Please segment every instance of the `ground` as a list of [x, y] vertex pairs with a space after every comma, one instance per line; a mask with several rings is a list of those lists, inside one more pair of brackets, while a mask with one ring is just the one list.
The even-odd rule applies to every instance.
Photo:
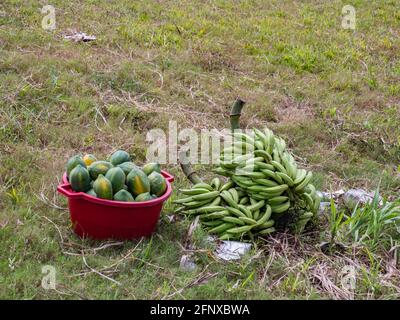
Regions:
[[[247, 102], [242, 119], [243, 127], [269, 127], [284, 138], [302, 166], [314, 171], [314, 183], [321, 190], [356, 187], [374, 190], [380, 184], [383, 196], [391, 198], [399, 192], [400, 128], [400, 63], [398, 57], [400, 46], [400, 14], [398, 1], [278, 1], [150, 1], [51, 1], [56, 13], [56, 29], [48, 32], [41, 27], [43, 1], [3, 0], [0, 5], [0, 268], [0, 298], [7, 299], [162, 299], [267, 299], [272, 298], [295, 299], [355, 298], [365, 299], [400, 298], [399, 278], [392, 276], [396, 263], [392, 251], [371, 253], [367, 248], [354, 248], [343, 254], [324, 255], [318, 245], [329, 237], [326, 219], [322, 218], [320, 228], [302, 236], [276, 235], [258, 243], [241, 262], [223, 263], [212, 255], [213, 246], [204, 242], [205, 235], [200, 229], [188, 236], [190, 220], [173, 214], [174, 207], [170, 200], [165, 206], [156, 232], [151, 239], [122, 243], [102, 243], [79, 239], [71, 230], [66, 201], [56, 191], [67, 160], [72, 155], [89, 152], [105, 158], [116, 149], [124, 149], [135, 155], [137, 163], [144, 163], [145, 131], [154, 128], [167, 129], [169, 120], [176, 120], [180, 128], [226, 128], [229, 122], [229, 107], [238, 95]], [[340, 284], [340, 271], [348, 265], [357, 265], [358, 274], [356, 290], [348, 293]], [[194, 245], [194, 255], [198, 268], [191, 272], [179, 270], [180, 257], [187, 253], [188, 243]], [[42, 289], [42, 268], [46, 265], [55, 266], [57, 290]], [[356, 11], [356, 30], [342, 28], [342, 6], [352, 4]], [[64, 40], [62, 36], [76, 30], [98, 36], [95, 42], [77, 43]], [[189, 185], [177, 165], [169, 165], [165, 168], [176, 176], [175, 189]], [[208, 166], [199, 166], [201, 176], [211, 177]]]

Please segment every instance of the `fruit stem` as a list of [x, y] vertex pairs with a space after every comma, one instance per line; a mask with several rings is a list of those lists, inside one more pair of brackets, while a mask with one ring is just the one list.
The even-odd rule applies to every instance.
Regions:
[[188, 151], [184, 150], [180, 152], [179, 153], [179, 160], [181, 168], [185, 175], [189, 180], [192, 184], [196, 184], [201, 183], [203, 182], [196, 172], [192, 167], [188, 158], [187, 157], [187, 152]]
[[244, 101], [239, 98], [237, 98], [235, 102], [233, 104], [231, 108], [230, 118], [231, 130], [233, 131], [239, 129], [240, 129], [240, 124], [239, 122], [241, 114], [241, 111], [245, 103]]

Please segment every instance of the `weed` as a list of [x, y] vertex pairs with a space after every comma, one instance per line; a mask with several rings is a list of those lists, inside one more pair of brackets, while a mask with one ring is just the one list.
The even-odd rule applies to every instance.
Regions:
[[336, 239], [338, 235], [338, 233], [344, 221], [344, 212], [342, 211], [338, 211], [336, 207], [335, 203], [333, 199], [331, 199], [330, 202], [330, 214], [329, 218], [330, 232], [330, 247], [332, 248], [334, 247], [336, 243]]
[[347, 222], [349, 226], [349, 233], [356, 245], [366, 245], [375, 251], [379, 247], [383, 248], [388, 250], [393, 239], [400, 239], [399, 225], [400, 221], [400, 199], [398, 199], [393, 202], [384, 202], [381, 206], [380, 202], [379, 187], [375, 193], [373, 200], [361, 208], [357, 206], [353, 211]]

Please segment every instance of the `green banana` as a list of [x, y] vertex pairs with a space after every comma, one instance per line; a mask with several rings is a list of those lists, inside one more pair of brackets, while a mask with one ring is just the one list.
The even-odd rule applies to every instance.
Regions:
[[253, 130], [256, 136], [263, 142], [264, 148], [267, 152], [267, 150], [269, 146], [269, 141], [268, 137], [260, 130], [255, 128]]
[[259, 200], [255, 199], [251, 197], [250, 196], [250, 201], [251, 205], [252, 205], [256, 204]]
[[280, 152], [283, 152], [286, 148], [286, 143], [282, 138], [278, 137], [277, 139], [276, 137], [276, 145]]
[[288, 176], [294, 179], [296, 178], [297, 170], [297, 169], [294, 163], [291, 163], [289, 155], [287, 152], [285, 152], [282, 158], [283, 166], [285, 167]]
[[248, 207], [247, 207], [243, 205], [239, 205], [239, 210], [241, 210], [247, 217], [252, 218], [252, 211], [249, 210]]
[[247, 217], [239, 217], [238, 219], [242, 220], [244, 222], [249, 225], [256, 225], [257, 223], [257, 221], [251, 218]]
[[312, 218], [313, 217], [313, 213], [311, 212], [307, 212], [303, 214], [303, 215], [299, 217], [299, 220], [308, 219]]
[[213, 199], [219, 195], [221, 193], [218, 191], [212, 191], [212, 192], [200, 194], [192, 196], [192, 199], [195, 201], [197, 201], [209, 199]]
[[259, 195], [265, 199], [269, 199], [279, 196], [280, 196], [286, 191], [279, 191], [272, 193], [260, 192]]
[[224, 233], [218, 237], [220, 238], [218, 239], [223, 240], [228, 240], [232, 239], [232, 235], [227, 233]]
[[230, 223], [224, 223], [220, 225], [213, 228], [208, 231], [210, 233], [220, 233], [226, 231], [234, 226], [234, 224]]
[[247, 207], [247, 209], [251, 211], [251, 212], [261, 209], [265, 204], [265, 202], [266, 201], [262, 200], [252, 205]]
[[253, 131], [256, 136], [260, 139], [262, 140], [268, 137], [260, 130], [256, 128], [253, 128]]
[[245, 225], [245, 222], [238, 218], [229, 216], [225, 216], [227, 217], [223, 217], [222, 220], [226, 222], [232, 223], [240, 225]]
[[262, 192], [267, 193], [272, 193], [270, 194], [281, 192], [283, 192], [287, 190], [289, 186], [287, 184], [284, 184], [273, 187], [265, 188], [262, 191]]
[[275, 221], [271, 219], [260, 225], [257, 224], [256, 228], [255, 226], [255, 230], [265, 229], [268, 228], [272, 227], [275, 223]]
[[226, 211], [227, 210], [231, 213], [238, 217], [246, 217], [246, 215], [240, 210], [236, 208], [230, 207], [226, 207]]
[[228, 191], [222, 191], [220, 195], [227, 204], [232, 207], [237, 209], [238, 207], [238, 203], [235, 202], [231, 195]]
[[234, 142], [234, 147], [240, 149], [245, 152], [247, 153], [255, 151], [254, 150], [254, 145], [252, 144], [247, 143], [247, 142], [242, 141], [240, 142]]
[[268, 200], [268, 204], [273, 205], [277, 205], [287, 201], [289, 198], [286, 196], [279, 196], [269, 199]]
[[254, 181], [255, 183], [263, 185], [269, 187], [277, 186], [278, 184], [277, 182], [270, 180], [266, 179], [262, 178], [264, 179], [254, 179]]
[[255, 150], [254, 153], [257, 157], [259, 156], [264, 158], [264, 160], [269, 162], [270, 160], [271, 162], [272, 158], [270, 154], [264, 150]]
[[265, 169], [272, 171], [276, 170], [275, 169], [273, 165], [263, 162], [259, 162], [257, 161], [253, 164], [257, 165], [257, 166], [260, 170]]
[[221, 154], [220, 159], [224, 159], [229, 158], [227, 159], [232, 159], [236, 157], [238, 157], [243, 154], [241, 149], [233, 147], [228, 147], [223, 150], [222, 150]]
[[237, 156], [232, 162], [237, 164], [239, 165], [244, 162], [244, 163], [248, 160], [254, 157], [253, 156], [252, 154], [244, 154], [246, 155]]
[[264, 128], [264, 130], [263, 131], [266, 136], [269, 140], [269, 144], [271, 148], [274, 148], [275, 146], [275, 137], [272, 131], [268, 128]]
[[225, 170], [228, 171], [236, 169], [237, 165], [232, 163], [233, 162], [226, 161], [222, 162], [221, 160], [219, 163], [219, 165], [220, 167]]
[[279, 184], [283, 184], [284, 183], [281, 177], [280, 177], [276, 174], [277, 173], [273, 171], [268, 169], [262, 169], [261, 171], [264, 175], [265, 176], [272, 179], [276, 180]]
[[191, 188], [196, 189], [207, 189], [211, 191], [215, 191], [214, 190], [209, 184], [205, 183], [200, 183], [196, 184]]
[[306, 193], [310, 194], [311, 197], [314, 198], [316, 191], [316, 189], [314, 185], [310, 183], [309, 183], [306, 188]]
[[231, 195], [233, 200], [237, 203], [239, 203], [239, 196], [237, 190], [234, 188], [229, 189], [228, 191]]
[[209, 205], [210, 206], [217, 206], [221, 204], [222, 200], [223, 199], [219, 196], [215, 198]]
[[237, 185], [238, 186], [244, 190], [246, 190], [248, 186], [249, 185], [247, 185], [235, 180], [235, 182]]
[[292, 179], [295, 179], [297, 175], [297, 165], [292, 156], [291, 159], [287, 160], [289, 161], [289, 173], [291, 174], [289, 174]]
[[225, 191], [233, 187], [234, 186], [234, 182], [230, 180], [228, 182], [223, 185], [222, 186], [219, 190], [221, 192]]
[[196, 212], [197, 213], [202, 214], [214, 212], [225, 210], [225, 207], [221, 206], [205, 206], [207, 207], [202, 207], [195, 210]]
[[232, 177], [233, 181], [240, 184], [246, 186], [244, 187], [248, 187], [254, 185], [254, 182], [249, 178], [241, 176], [234, 176], [236, 177]]
[[273, 155], [273, 159], [275, 162], [280, 164], [281, 161], [278, 150], [276, 149], [274, 149], [272, 155]]
[[257, 225], [260, 226], [267, 222], [270, 218], [272, 213], [272, 209], [268, 204], [267, 207], [266, 211], [262, 217], [258, 220], [257, 221]]
[[216, 173], [216, 174], [228, 177], [231, 177], [233, 174], [234, 173], [229, 170], [226, 170], [220, 167], [213, 169], [212, 172]]
[[312, 197], [307, 193], [303, 193], [302, 196], [302, 198], [306, 201], [307, 205], [310, 210], [313, 210], [314, 206], [314, 201]]
[[[243, 163], [243, 167], [252, 165], [253, 166], [258, 167], [258, 165], [256, 164], [263, 163], [264, 159], [263, 157], [254, 157], [256, 158], [251, 158], [244, 162], [241, 162], [242, 165]], [[239, 166], [240, 168], [240, 165]]]
[[253, 185], [253, 186], [248, 187], [248, 190], [252, 192], [257, 192], [255, 193], [261, 192], [267, 188], [264, 186], [257, 185]]
[[215, 212], [203, 215], [199, 218], [202, 220], [202, 219], [209, 220], [219, 219], [225, 217], [229, 215], [229, 211], [227, 210], [222, 210], [224, 211]]
[[192, 209], [201, 207], [209, 204], [212, 200], [213, 199], [207, 199], [199, 201], [195, 201], [184, 203], [182, 204], [184, 205], [186, 209]]
[[235, 188], [237, 191], [239, 199], [244, 198], [242, 197], [247, 197], [247, 196], [246, 192], [243, 192], [245, 191], [239, 188]]
[[265, 177], [265, 175], [261, 172], [254, 172], [246, 171], [239, 169], [235, 172], [236, 175], [249, 177], [255, 179], [261, 179]]
[[307, 171], [303, 169], [299, 169], [298, 171], [297, 169], [297, 174], [295, 180], [294, 179], [294, 184], [297, 185], [301, 183], [303, 181], [307, 174]]
[[261, 195], [257, 193], [253, 193], [252, 192], [251, 197], [258, 201], [265, 200], [266, 198], [266, 197]]
[[247, 225], [245, 226], [231, 228], [225, 231], [228, 233], [239, 234], [244, 233], [250, 231], [253, 227], [254, 226]]
[[258, 170], [257, 166], [253, 163], [250, 163], [246, 165], [246, 166], [238, 168], [237, 171], [252, 172], [254, 172]]
[[315, 195], [314, 198], [314, 203], [313, 212], [316, 213], [318, 212], [320, 206], [321, 198], [317, 195]]
[[277, 230], [273, 227], [265, 229], [264, 229], [258, 232], [257, 234], [260, 235], [267, 235], [276, 231]]
[[271, 206], [272, 212], [275, 213], [281, 213], [287, 211], [290, 207], [290, 201], [288, 201], [284, 203], [279, 205]]
[[246, 134], [242, 132], [235, 132], [232, 134], [234, 139], [241, 141], [243, 141], [249, 144], [254, 145], [255, 140], [247, 134]]
[[277, 175], [282, 178], [283, 181], [290, 187], [294, 186], [294, 182], [290, 176], [282, 172], [276, 172]]
[[283, 165], [279, 162], [273, 160], [269, 162], [274, 166], [277, 171], [287, 174], [287, 172]]
[[304, 189], [311, 180], [312, 178], [312, 173], [313, 172], [309, 171], [303, 181], [295, 187], [295, 191], [298, 192]]
[[193, 199], [190, 195], [190, 197], [178, 199], [179, 200], [174, 200], [173, 203], [178, 204], [182, 204], [193, 201]]
[[219, 189], [221, 185], [221, 181], [218, 177], [214, 177], [216, 178], [213, 178], [210, 184], [215, 190], [219, 190]]
[[199, 188], [197, 189], [180, 189], [179, 191], [185, 195], [190, 195], [188, 196], [195, 195], [211, 192], [210, 191], [210, 190], [203, 188]]
[[179, 207], [173, 212], [178, 213], [184, 211], [185, 211], [185, 207], [183, 206]]
[[254, 211], [253, 212], [253, 217], [251, 217], [255, 220], [257, 220], [258, 219], [260, 214], [260, 210], [259, 209]]
[[265, 147], [263, 141], [259, 140], [256, 140], [254, 144], [256, 150], [254, 151], [264, 151], [265, 153], [264, 149]]

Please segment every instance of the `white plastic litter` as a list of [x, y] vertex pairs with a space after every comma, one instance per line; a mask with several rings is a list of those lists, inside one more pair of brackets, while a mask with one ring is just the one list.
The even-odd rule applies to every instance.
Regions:
[[[343, 200], [346, 207], [351, 210], [354, 209], [357, 204], [362, 205], [372, 202], [374, 198], [375, 193], [373, 192], [369, 192], [362, 189], [349, 189], [343, 196]], [[382, 199], [379, 195], [379, 200], [380, 204], [382, 203]]]
[[250, 243], [246, 243], [234, 241], [222, 241], [218, 246], [216, 250], [215, 255], [219, 258], [226, 261], [234, 260], [238, 260], [251, 249], [251, 245]]
[[332, 199], [336, 200], [345, 194], [345, 191], [342, 189], [339, 190], [331, 192], [325, 192], [317, 191], [318, 196], [319, 195], [323, 202], [328, 202]]
[[189, 255], [184, 255], [181, 257], [180, 264], [180, 269], [184, 271], [192, 271], [196, 269], [197, 267], [197, 266], [192, 259], [193, 258]]
[[212, 235], [208, 235], [206, 238], [206, 241], [209, 243], [213, 243], [217, 241], [218, 237]]
[[96, 40], [96, 37], [92, 35], [87, 35], [86, 33], [82, 32], [76, 32], [76, 33], [69, 35], [64, 36], [64, 39], [71, 40], [75, 42], [87, 42]]
[[331, 203], [329, 202], [321, 202], [320, 205], [318, 213], [320, 214], [324, 214], [324, 213], [329, 211], [330, 209], [330, 207]]

